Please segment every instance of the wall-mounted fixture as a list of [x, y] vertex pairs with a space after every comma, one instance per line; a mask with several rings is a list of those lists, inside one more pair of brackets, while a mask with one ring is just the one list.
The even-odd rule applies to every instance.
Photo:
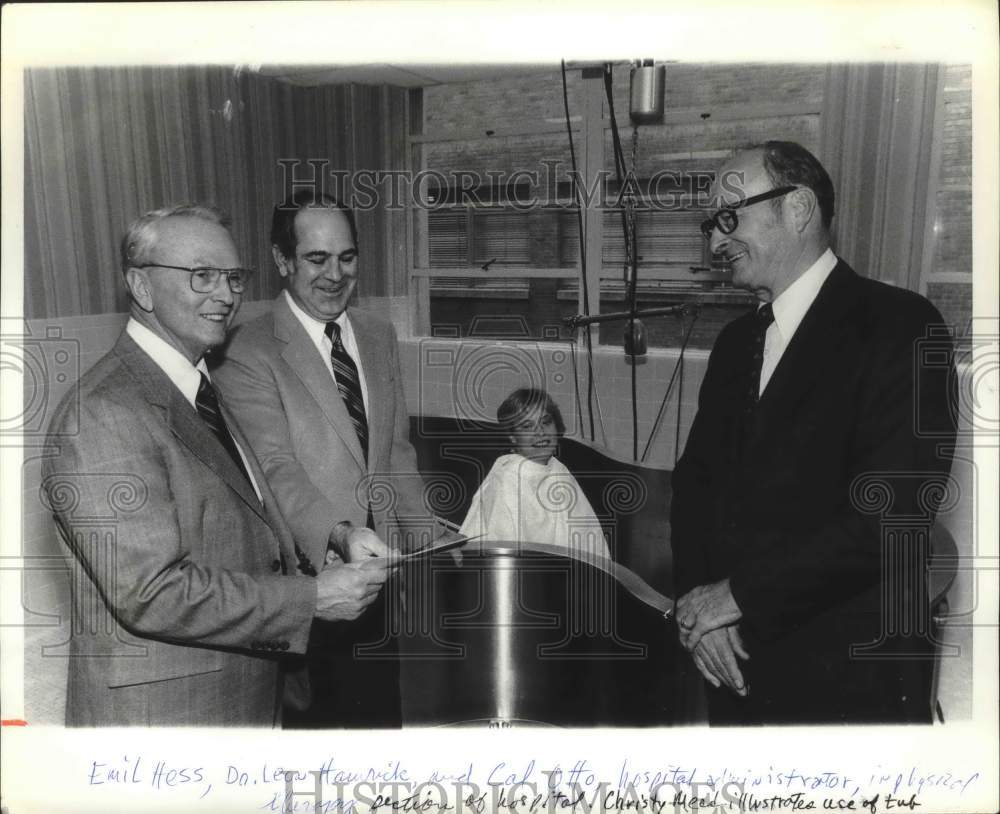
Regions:
[[632, 67], [631, 76], [630, 105], [630, 116], [634, 124], [648, 124], [661, 122], [663, 118], [664, 106], [665, 65], [654, 66], [653, 60], [644, 60]]

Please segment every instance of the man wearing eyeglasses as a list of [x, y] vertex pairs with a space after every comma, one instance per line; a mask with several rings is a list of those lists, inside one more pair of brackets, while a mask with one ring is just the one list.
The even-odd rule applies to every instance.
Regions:
[[205, 365], [205, 355], [223, 343], [248, 279], [221, 213], [205, 206], [185, 204], [150, 212], [132, 223], [122, 242], [123, 269], [130, 300], [130, 319], [115, 347], [82, 377], [54, 414], [42, 483], [60, 532], [72, 555], [73, 631], [67, 693], [67, 725], [272, 726], [280, 722], [281, 666], [289, 654], [304, 654], [313, 620], [356, 619], [378, 594], [387, 577], [385, 560], [302, 575], [299, 551], [250, 446], [216, 392]]
[[[381, 538], [397, 549], [416, 544], [400, 537], [422, 533], [427, 540], [433, 523], [422, 501], [423, 484], [409, 438], [409, 421], [393, 325], [368, 312], [348, 305], [357, 285], [360, 261], [354, 214], [337, 200], [306, 187], [273, 210], [271, 238], [274, 261], [284, 287], [269, 313], [237, 330], [216, 373], [228, 401], [243, 426], [296, 537], [314, 560], [333, 555], [350, 562], [385, 553]], [[303, 727], [398, 727], [401, 721], [398, 660], [389, 624], [397, 592], [389, 590], [355, 625], [317, 626], [310, 673], [314, 706], [302, 715], [290, 710], [288, 721]]]
[[[828, 174], [811, 153], [793, 142], [770, 142], [737, 155], [719, 171], [712, 193], [717, 207], [701, 227], [713, 251], [730, 262], [734, 285], [753, 292], [758, 307], [724, 328], [713, 349], [700, 393], [698, 413], [673, 476], [672, 530], [679, 636], [707, 683], [712, 724], [930, 722], [933, 639], [927, 627], [926, 534], [904, 532], [910, 519], [932, 522], [951, 462], [937, 447], [955, 437], [949, 403], [948, 365], [917, 371], [918, 345], [943, 321], [934, 307], [919, 295], [860, 276], [832, 253], [830, 234], [835, 192]], [[899, 524], [896, 538], [872, 503], [871, 491], [893, 495], [884, 509]], [[921, 436], [914, 426], [917, 417], [938, 432]]]

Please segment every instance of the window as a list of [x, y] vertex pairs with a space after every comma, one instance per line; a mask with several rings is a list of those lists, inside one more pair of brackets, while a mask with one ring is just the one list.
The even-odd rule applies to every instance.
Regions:
[[506, 266], [537, 268], [575, 268], [579, 254], [579, 244], [575, 210], [566, 204], [541, 202], [532, 202], [532, 190], [528, 184], [467, 188], [460, 194], [453, 188], [434, 190], [430, 196], [436, 208], [427, 212], [428, 256], [430, 268], [456, 268]]
[[[687, 280], [701, 273], [700, 280], [720, 280], [727, 269], [723, 261], [713, 258], [700, 231], [700, 225], [704, 217], [695, 194], [701, 189], [706, 189], [712, 180], [709, 176], [677, 173], [654, 178], [639, 178], [629, 185], [635, 200], [635, 223], [640, 281], [651, 271], [660, 272], [653, 277]], [[624, 231], [622, 223], [623, 197], [616, 179], [609, 183], [605, 199], [602, 263], [604, 272], [623, 269], [626, 261]], [[666, 270], [675, 273], [665, 275]]]
[[[532, 189], [526, 184], [465, 189], [461, 195], [453, 188], [434, 190], [433, 204], [437, 207], [427, 213], [431, 335], [441, 337], [477, 337], [494, 339], [569, 340], [575, 333], [563, 325], [562, 319], [577, 313], [576, 297], [560, 297], [560, 292], [570, 286], [575, 292], [579, 243], [576, 211], [564, 203], [531, 202]], [[564, 269], [565, 277], [551, 275], [555, 269]], [[434, 275], [434, 270], [451, 272], [450, 276]]]
[[[562, 320], [581, 311], [577, 265], [580, 252], [579, 230], [571, 185], [559, 184], [556, 199], [529, 207], [532, 191], [527, 184], [456, 190], [452, 188], [434, 189], [431, 199], [436, 208], [427, 213], [430, 332], [434, 336], [567, 341], [576, 333], [565, 327]], [[712, 258], [699, 228], [704, 213], [692, 207], [695, 181], [678, 173], [670, 185], [659, 184], [657, 201], [649, 193], [650, 180], [641, 178], [635, 185], [639, 270], [639, 307], [652, 308], [704, 299], [705, 290], [726, 279], [726, 265]], [[627, 309], [624, 239], [617, 181], [605, 187], [600, 278], [600, 310], [604, 312]], [[695, 347], [710, 347], [720, 327], [747, 307], [744, 296], [722, 293], [701, 304], [699, 319], [690, 339]], [[650, 347], [677, 346], [686, 333], [689, 317], [652, 317], [647, 325]], [[623, 326], [609, 323], [600, 329], [600, 341], [619, 345]]]
[[[451, 109], [452, 95], [429, 87], [422, 92], [433, 100], [424, 111], [411, 141], [413, 161], [429, 181], [424, 201], [431, 206], [413, 208], [414, 277], [420, 279], [419, 331], [436, 336], [568, 341], [579, 333], [564, 326], [563, 320], [583, 311], [580, 281], [581, 238], [560, 94], [537, 99], [527, 94], [523, 114], [512, 96], [501, 104], [518, 107], [505, 121], [522, 121], [525, 130], [496, 135], [490, 127], [508, 112], [470, 101], [469, 116], [459, 124]], [[696, 303], [702, 308], [690, 341], [696, 347], [711, 347], [720, 325], [747, 309], [747, 296], [731, 288], [727, 266], [711, 256], [700, 230], [704, 194], [712, 183], [710, 167], [719, 165], [729, 147], [712, 145], [710, 155], [685, 152], [674, 125], [653, 126], [643, 129], [637, 178], [630, 178], [628, 191], [634, 196], [640, 309]], [[611, 170], [609, 121], [584, 118], [599, 116], [605, 100], [602, 78], [584, 76], [574, 103], [577, 165], [589, 205], [584, 210], [591, 314], [628, 309], [620, 185]], [[650, 347], [677, 346], [686, 334], [690, 317], [648, 317], [647, 332]], [[624, 325], [610, 322], [598, 330], [600, 341], [620, 345]], [[496, 102], [498, 90], [485, 86], [473, 89]], [[428, 121], [435, 134], [423, 133]]]

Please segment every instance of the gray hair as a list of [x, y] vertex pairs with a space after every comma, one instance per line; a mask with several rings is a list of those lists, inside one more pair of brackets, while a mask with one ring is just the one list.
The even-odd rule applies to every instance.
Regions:
[[165, 219], [171, 217], [194, 217], [229, 228], [230, 222], [228, 215], [214, 206], [195, 203], [185, 202], [150, 211], [133, 221], [129, 226], [122, 239], [120, 248], [123, 275], [130, 268], [146, 263], [158, 237], [158, 224]]

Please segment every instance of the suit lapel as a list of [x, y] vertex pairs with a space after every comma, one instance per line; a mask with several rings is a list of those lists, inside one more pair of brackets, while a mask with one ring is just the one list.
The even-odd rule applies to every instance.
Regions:
[[778, 432], [816, 385], [829, 375], [834, 366], [833, 361], [841, 351], [844, 328], [849, 322], [853, 283], [856, 275], [842, 260], [837, 265], [824, 283], [784, 352], [760, 400], [753, 431], [753, 442], [766, 441], [772, 432]]
[[306, 387], [337, 434], [356, 460], [361, 470], [365, 469], [364, 456], [355, 430], [336, 384], [319, 352], [288, 305], [284, 293], [276, 299], [274, 307], [275, 338], [285, 344], [282, 356]]
[[[265, 518], [275, 533], [286, 567], [292, 567], [297, 561], [293, 537], [283, 517], [277, 509], [277, 500], [271, 491], [265, 475], [254, 455], [250, 454], [247, 461], [251, 473], [262, 495], [263, 508], [254, 496], [256, 505], [255, 510]], [[252, 449], [248, 441], [224, 405], [220, 404], [223, 409], [224, 416], [236, 441], [245, 453]]]
[[[164, 411], [166, 423], [177, 438], [183, 444], [224, 482], [237, 493], [254, 512], [266, 519], [264, 512], [252, 487], [216, 437], [200, 418], [195, 410], [163, 371], [127, 334], [123, 334], [115, 348], [116, 353], [138, 382], [147, 401]], [[229, 413], [223, 413], [231, 429], [236, 426]], [[251, 449], [240, 435], [238, 441], [245, 452]]]

